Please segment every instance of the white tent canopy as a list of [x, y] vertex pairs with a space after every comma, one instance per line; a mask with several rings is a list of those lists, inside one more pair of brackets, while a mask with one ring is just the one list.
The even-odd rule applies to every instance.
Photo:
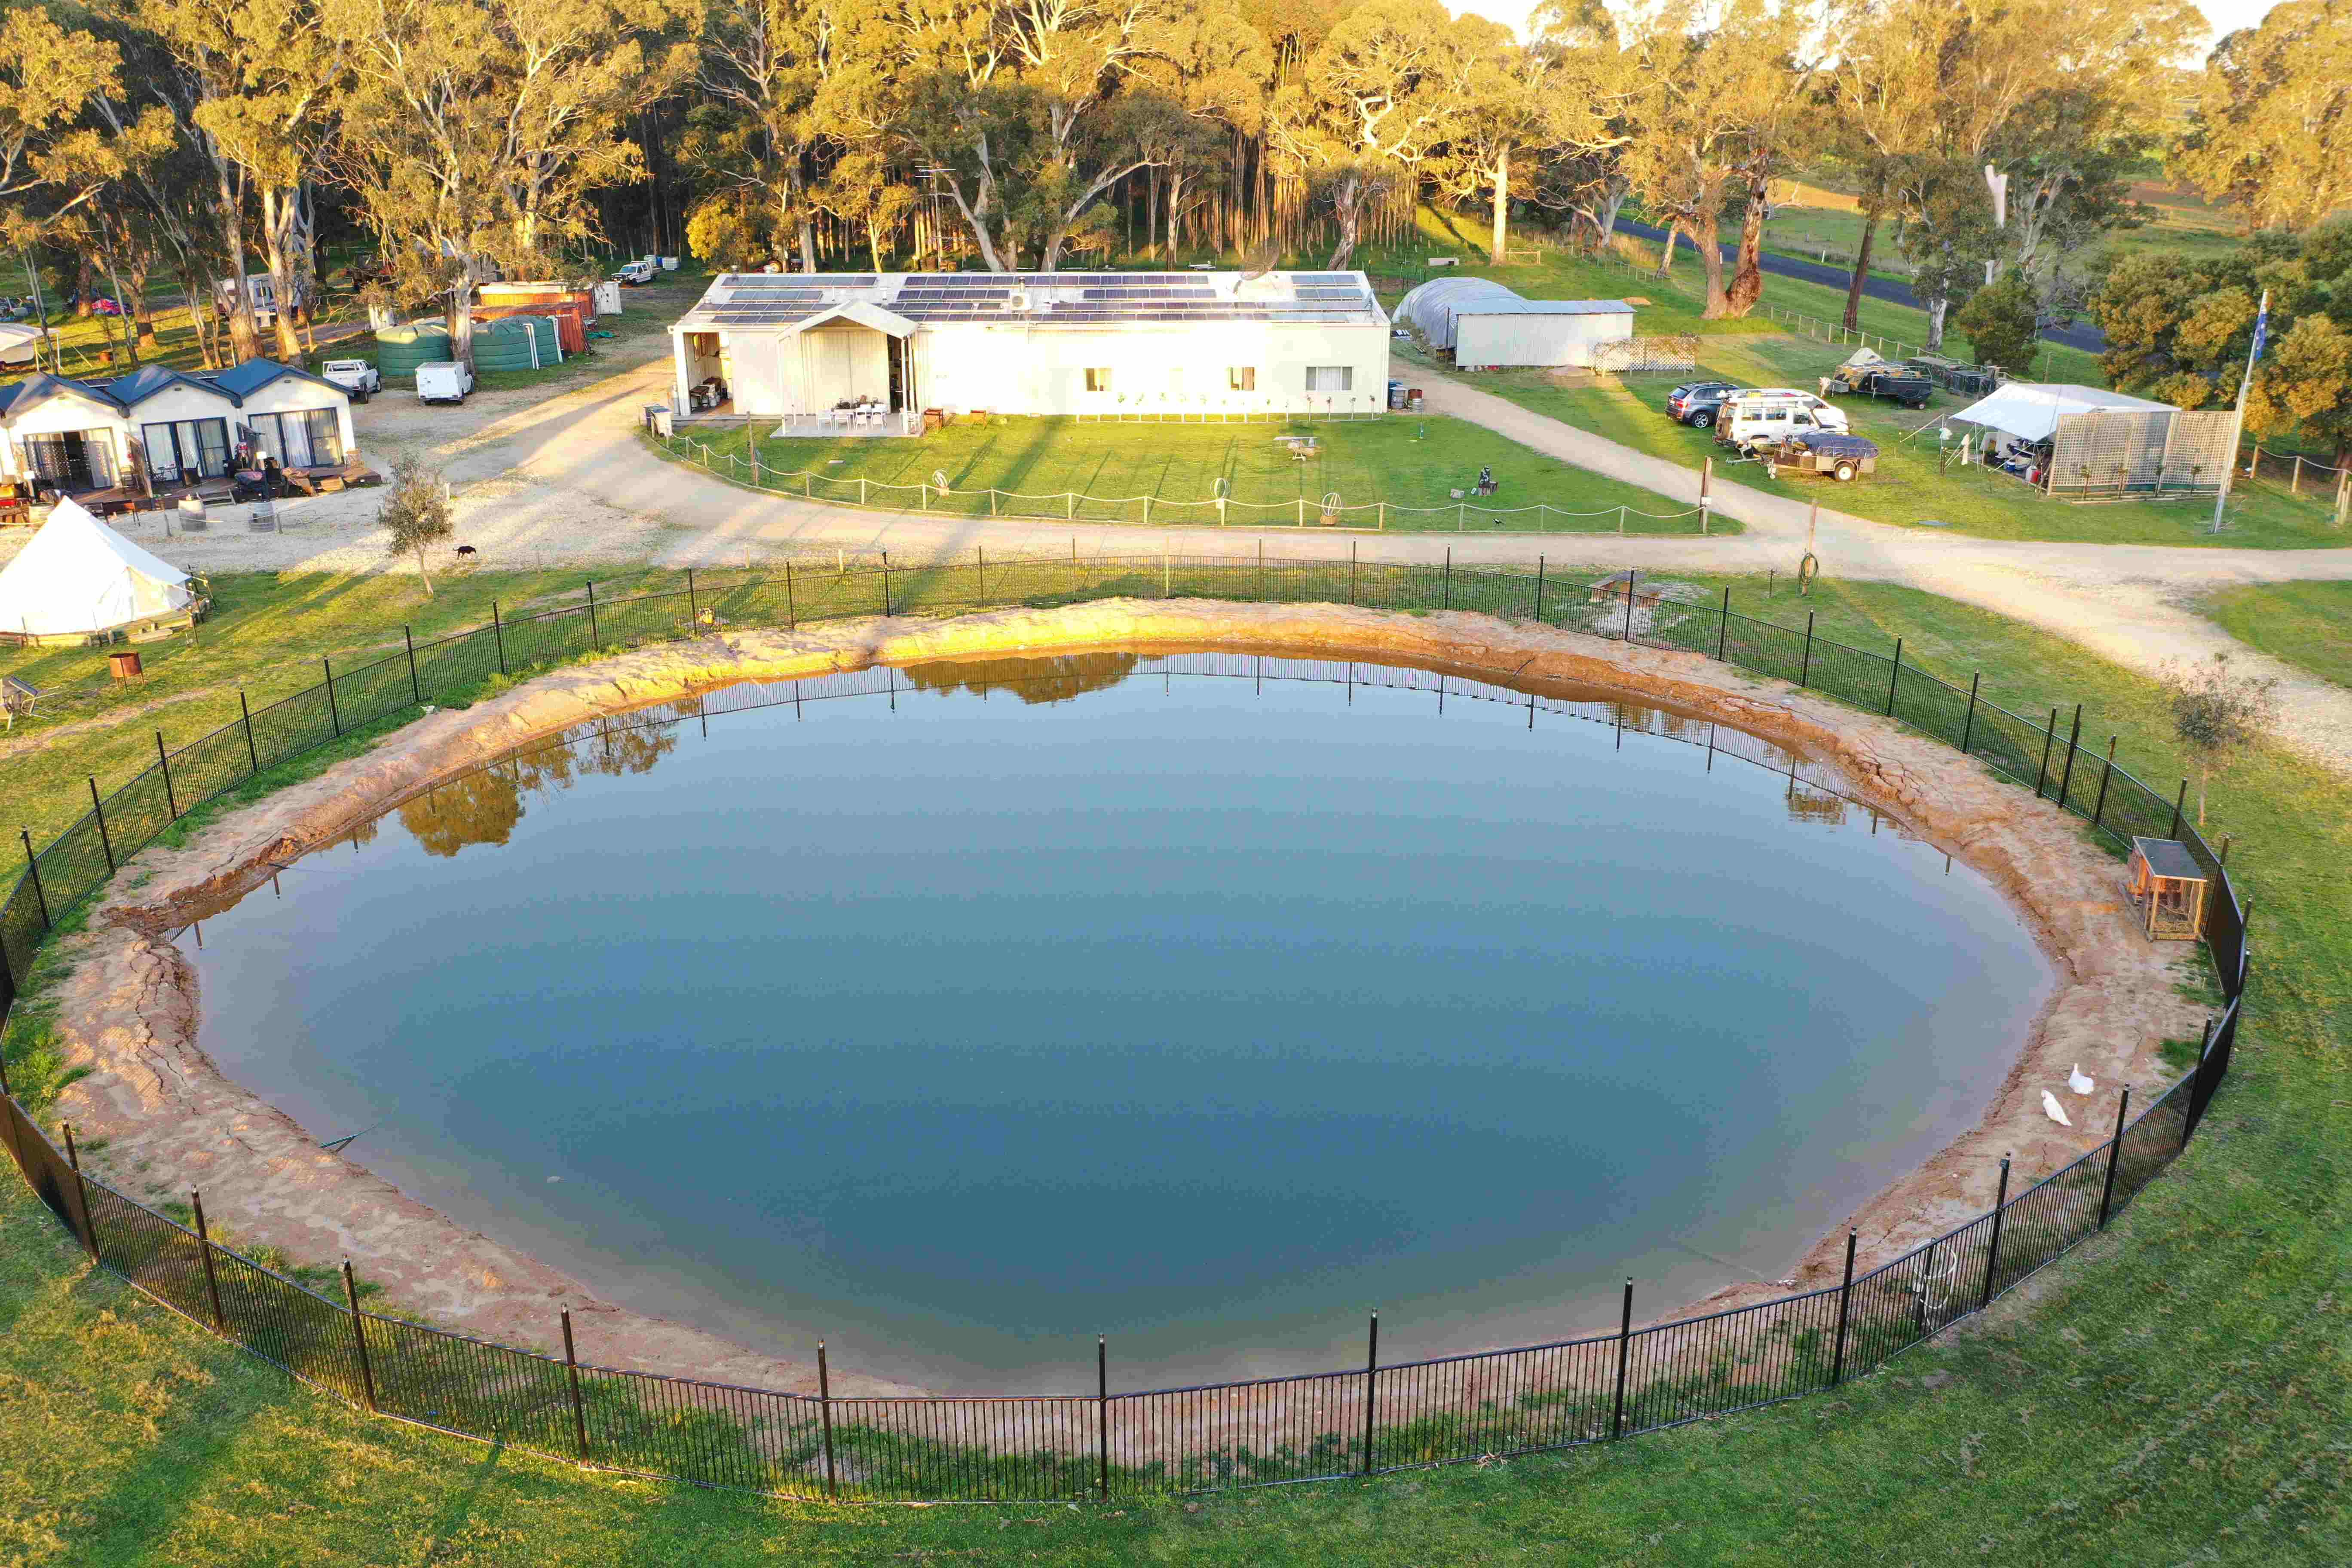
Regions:
[[0, 323], [0, 363], [29, 363], [35, 361], [43, 335], [41, 328], [18, 323]]
[[2032, 442], [2051, 440], [2063, 416], [2102, 412], [2178, 412], [2177, 406], [2094, 387], [2067, 384], [2011, 383], [2005, 384], [1986, 397], [1950, 416], [1953, 422], [1977, 424]]
[[187, 574], [120, 535], [73, 500], [60, 500], [43, 527], [0, 574], [0, 632], [51, 636], [99, 631], [169, 614], [192, 603]]

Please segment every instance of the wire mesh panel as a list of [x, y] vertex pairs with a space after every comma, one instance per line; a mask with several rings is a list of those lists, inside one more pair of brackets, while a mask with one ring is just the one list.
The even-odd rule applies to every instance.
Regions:
[[1372, 1468], [1388, 1469], [1570, 1447], [1607, 1437], [1611, 1416], [1617, 1340], [1610, 1335], [1530, 1348], [1417, 1362], [1380, 1369]]
[[1633, 1433], [1794, 1396], [1828, 1384], [1834, 1352], [1838, 1291], [1818, 1291], [1634, 1331], [1626, 1344], [1622, 1431]]
[[946, 1496], [962, 1500], [1073, 1500], [1095, 1495], [1098, 1473], [1098, 1406], [1094, 1399], [1078, 1396], [835, 1399], [831, 1403], [833, 1472], [838, 1495], [877, 1500], [908, 1500]]
[[1189, 1491], [1332, 1477], [1363, 1470], [1367, 1373], [1358, 1371], [1120, 1395], [1113, 1400], [1114, 1454], [1127, 1473], [1126, 1488], [1137, 1491]]

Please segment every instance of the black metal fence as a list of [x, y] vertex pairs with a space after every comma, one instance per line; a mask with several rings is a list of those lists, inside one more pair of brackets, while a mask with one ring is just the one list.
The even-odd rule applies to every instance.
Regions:
[[1621, 595], [1535, 569], [1264, 559], [1081, 558], [1074, 554], [920, 566], [704, 574], [678, 592], [601, 600], [491, 624], [348, 670], [173, 752], [114, 792], [28, 862], [0, 910], [0, 1021], [30, 971], [43, 937], [124, 860], [200, 805], [268, 784], [267, 769], [436, 702], [467, 700], [489, 677], [727, 626], [1057, 604], [1123, 595], [1475, 610], [1706, 655], [1824, 692], [1945, 740], [2078, 816], [2118, 847], [2134, 835], [2180, 837], [2216, 883], [2206, 938], [2226, 1002], [2194, 1068], [2135, 1111], [2126, 1095], [2109, 1139], [2063, 1169], [2011, 1195], [2006, 1163], [1994, 1209], [1890, 1262], [1837, 1285], [1696, 1318], [1635, 1328], [1630, 1280], [1617, 1332], [1502, 1351], [1383, 1365], [1372, 1321], [1364, 1364], [1343, 1372], [1114, 1394], [1100, 1353], [1091, 1391], [1024, 1397], [835, 1397], [823, 1353], [816, 1394], [762, 1391], [577, 1363], [566, 1319], [562, 1359], [446, 1332], [364, 1309], [347, 1268], [341, 1294], [322, 1294], [210, 1241], [200, 1209], [183, 1226], [80, 1173], [68, 1130], [61, 1151], [14, 1096], [0, 1095], [0, 1133], [32, 1189], [102, 1266], [163, 1303], [318, 1387], [389, 1417], [613, 1469], [794, 1496], [864, 1500], [1077, 1500], [1253, 1486], [1436, 1465], [1605, 1441], [1817, 1392], [1870, 1370], [1975, 1310], [2105, 1225], [2185, 1147], [2231, 1063], [2249, 963], [2245, 913], [2223, 866], [2179, 809], [2084, 742], [2081, 710], [2027, 718], [1923, 673], [1902, 658], [1841, 645], [1716, 604], [1650, 595], [1627, 577]]

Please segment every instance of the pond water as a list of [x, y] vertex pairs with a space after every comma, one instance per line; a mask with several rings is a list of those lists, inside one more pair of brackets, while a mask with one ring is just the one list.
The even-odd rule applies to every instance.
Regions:
[[2053, 986], [2048, 963], [1992, 886], [1755, 739], [1590, 692], [1539, 700], [1417, 671], [1214, 656], [1102, 655], [924, 667], [732, 690], [534, 748], [413, 802], [201, 924], [202, 1042], [226, 1071], [417, 1198], [575, 1274], [609, 1299], [793, 1354], [828, 1336], [837, 1365], [956, 1391], [1091, 1389], [1093, 1334], [1110, 1335], [1116, 1388], [1344, 1366], [1360, 1360], [1364, 1313], [1380, 1308], [1384, 1361], [1612, 1328], [1625, 1275], [1645, 1317], [1738, 1279], [1773, 1277], [1868, 1195], [1974, 1122]]

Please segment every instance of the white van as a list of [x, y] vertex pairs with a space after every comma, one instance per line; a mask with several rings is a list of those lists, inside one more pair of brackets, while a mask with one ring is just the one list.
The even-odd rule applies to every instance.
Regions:
[[475, 379], [470, 368], [457, 361], [436, 361], [418, 364], [415, 374], [416, 392], [420, 401], [427, 403], [444, 402], [462, 404], [474, 388]]
[[1849, 427], [1845, 412], [1814, 395], [1788, 387], [1744, 390], [1725, 400], [1720, 409], [1717, 438], [1745, 451], [1762, 445], [1775, 445], [1792, 436], [1817, 430], [1845, 433]]

